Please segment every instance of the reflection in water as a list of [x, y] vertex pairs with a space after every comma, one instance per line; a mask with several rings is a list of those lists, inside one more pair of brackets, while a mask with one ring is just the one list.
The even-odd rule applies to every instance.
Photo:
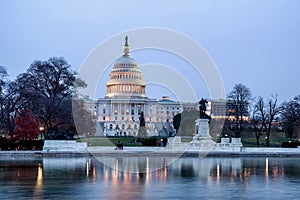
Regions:
[[36, 182], [34, 192], [34, 194], [33, 194], [35, 198], [38, 198], [42, 196], [43, 184], [43, 168], [41, 163], [38, 163], [38, 167], [37, 172]]
[[264, 193], [272, 193], [272, 187], [278, 188], [278, 191], [284, 191], [284, 186], [290, 195], [292, 191], [300, 182], [299, 159], [265, 158], [185, 158], [175, 160], [171, 157], [142, 156], [140, 157], [101, 157], [101, 162], [92, 158], [45, 158], [41, 160], [29, 161], [0, 161], [0, 195], [1, 199], [10, 199], [26, 197], [29, 199], [58, 198], [71, 198], [75, 196], [79, 199], [123, 199], [168, 198], [172, 199], [190, 197], [219, 197], [226, 197], [226, 194], [243, 195], [246, 189], [251, 190], [251, 195], [248, 191], [247, 194], [254, 198], [259, 194]]
[[217, 178], [217, 183], [219, 183], [220, 179], [220, 166], [221, 165], [217, 164], [217, 176], [216, 174]]
[[158, 169], [162, 169], [168, 165], [169, 165], [174, 162], [178, 158], [170, 157], [149, 156], [125, 157], [106, 157], [102, 156], [100, 157], [96, 157], [96, 159], [109, 168], [113, 168], [115, 170], [120, 171], [124, 171], [132, 173], [146, 173], [150, 172], [155, 171]]
[[267, 157], [265, 160], [265, 177], [268, 178], [269, 172], [269, 161]]

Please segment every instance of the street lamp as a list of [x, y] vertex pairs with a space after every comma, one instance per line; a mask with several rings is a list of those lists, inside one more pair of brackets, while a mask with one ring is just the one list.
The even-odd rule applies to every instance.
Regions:
[[42, 126], [39, 127], [41, 137], [41, 141], [43, 139], [42, 136], [43, 136], [43, 132], [45, 128]]

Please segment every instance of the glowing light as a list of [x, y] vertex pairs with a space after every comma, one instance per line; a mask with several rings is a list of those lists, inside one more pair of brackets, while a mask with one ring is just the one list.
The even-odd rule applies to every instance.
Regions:
[[265, 163], [265, 177], [268, 177], [268, 172], [269, 168], [268, 164], [269, 164], [268, 158], [266, 158]]
[[39, 193], [42, 191], [43, 181], [43, 169], [41, 163], [39, 163], [37, 173], [36, 183], [34, 191], [34, 197], [40, 197], [41, 194]]
[[217, 175], [216, 173], [217, 178], [217, 182], [221, 181], [220, 180], [220, 165], [218, 163], [217, 168], [217, 173], [216, 171]]
[[89, 158], [86, 164], [86, 176], [88, 177], [89, 176], [90, 166], [90, 160]]

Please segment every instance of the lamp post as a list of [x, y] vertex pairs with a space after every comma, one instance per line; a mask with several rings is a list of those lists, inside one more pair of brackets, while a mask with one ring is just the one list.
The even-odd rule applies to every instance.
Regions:
[[43, 140], [43, 136], [44, 128], [45, 127], [41, 126], [39, 127], [41, 140]]

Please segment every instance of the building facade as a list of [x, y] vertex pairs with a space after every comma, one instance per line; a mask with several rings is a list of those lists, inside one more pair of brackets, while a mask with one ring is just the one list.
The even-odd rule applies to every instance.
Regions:
[[128, 38], [126, 35], [123, 51], [123, 55], [115, 61], [109, 76], [109, 80], [106, 84], [106, 96], [97, 100], [94, 105], [90, 106], [93, 110], [93, 115], [97, 115], [97, 122], [99, 126], [100, 132], [107, 136], [137, 136], [139, 127], [141, 113], [143, 112], [146, 124], [148, 136], [156, 135], [167, 125], [169, 126], [172, 122], [173, 116], [182, 112], [183, 106], [178, 102], [170, 100], [166, 95], [159, 100], [148, 98], [146, 95], [146, 85], [142, 78], [143, 76], [138, 63], [131, 56], [128, 42]]
[[[135, 59], [131, 57], [128, 41], [128, 37], [126, 36], [122, 54], [114, 63], [109, 75], [109, 79], [106, 84], [106, 93], [104, 97], [97, 100], [92, 100], [87, 97], [83, 97], [86, 109], [88, 109], [91, 113], [92, 118], [96, 120], [97, 124], [97, 128], [96, 135], [113, 136], [137, 136], [140, 124], [141, 113], [143, 112], [148, 136], [160, 135], [163, 133], [165, 135], [175, 134], [172, 123], [175, 115], [187, 111], [199, 110], [199, 102], [182, 102], [172, 101], [169, 97], [164, 96], [159, 100], [147, 97], [146, 92], [146, 84], [143, 80], [143, 76], [138, 63]], [[235, 121], [235, 113], [234, 109], [230, 103], [224, 99], [214, 99], [208, 100], [206, 113], [213, 119], [221, 121], [228, 120], [232, 125]], [[249, 121], [247, 113], [243, 117], [243, 121]]]

